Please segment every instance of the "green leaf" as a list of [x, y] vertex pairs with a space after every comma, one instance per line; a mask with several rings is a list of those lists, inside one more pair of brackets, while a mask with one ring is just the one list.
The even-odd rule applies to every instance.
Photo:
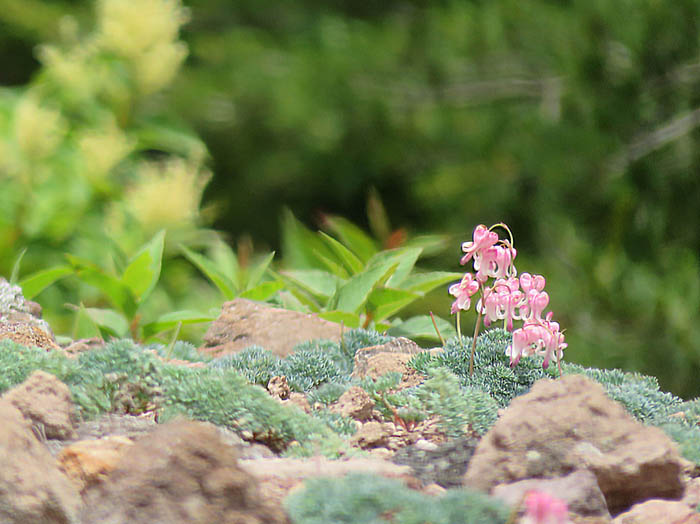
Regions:
[[154, 321], [147, 323], [142, 326], [143, 337], [147, 338], [174, 328], [179, 324], [185, 325], [206, 322], [210, 322], [215, 320], [216, 316], [211, 314], [192, 310], [179, 310], [181, 311], [170, 312], [160, 316]]
[[370, 264], [379, 264], [389, 262], [393, 263], [398, 261], [398, 266], [395, 272], [387, 282], [387, 286], [400, 287], [401, 283], [409, 276], [422, 250], [421, 248], [397, 248], [399, 249], [386, 250], [378, 253], [371, 259]]
[[243, 289], [244, 287], [241, 281], [241, 269], [235, 251], [225, 242], [219, 239], [212, 247], [210, 253], [211, 260], [213, 263], [213, 267], [217, 269], [218, 273], [229, 279], [233, 284], [233, 289]]
[[349, 278], [350, 274], [345, 267], [341, 264], [335, 261], [330, 257], [325, 256], [319, 252], [315, 252], [315, 255], [320, 262], [327, 267], [329, 271], [340, 278], [345, 279]]
[[284, 208], [282, 218], [282, 242], [285, 266], [300, 269], [323, 269], [326, 265], [317, 257], [319, 253], [327, 258], [332, 257], [333, 253], [323, 241], [315, 234], [306, 228], [302, 223], [297, 220], [289, 209]]
[[94, 308], [86, 308], [81, 306], [80, 311], [87, 315], [101, 330], [105, 330], [110, 334], [117, 337], [125, 337], [129, 335], [129, 322], [122, 314], [112, 309]]
[[372, 291], [367, 301], [372, 307], [374, 311], [373, 317], [375, 322], [383, 320], [393, 315], [419, 298], [422, 295], [405, 290], [385, 288], [377, 288]]
[[332, 296], [342, 281], [335, 275], [323, 270], [318, 270], [313, 269], [309, 270], [286, 270], [279, 273], [290, 280], [321, 301], [325, 298], [326, 300]]
[[131, 291], [137, 302], [141, 303], [147, 299], [155, 287], [160, 277], [165, 236], [165, 231], [161, 229], [148, 243], [143, 246], [133, 258], [122, 275], [122, 281]]
[[272, 297], [278, 291], [284, 288], [284, 284], [279, 281], [266, 281], [246, 291], [239, 296], [242, 298], [258, 301], [265, 301]]
[[178, 246], [187, 259], [201, 271], [220, 291], [226, 300], [232, 300], [237, 294], [237, 289], [233, 282], [219, 271], [212, 261], [182, 245]]
[[418, 235], [406, 241], [403, 247], [408, 248], [421, 248], [423, 251], [423, 256], [434, 256], [441, 253], [454, 244], [454, 240], [449, 235], [432, 234], [430, 235]]
[[84, 305], [81, 303], [80, 307], [69, 305], [70, 308], [75, 308], [76, 316], [72, 332], [72, 338], [75, 340], [93, 338], [102, 338], [103, 334], [98, 326], [89, 316], [85, 310]]
[[25, 298], [31, 300], [43, 290], [58, 280], [74, 273], [73, 267], [68, 266], [55, 266], [55, 267], [40, 271], [33, 274], [20, 281], [19, 284], [22, 289], [23, 294]]
[[66, 254], [65, 256], [74, 268], [76, 276], [84, 282], [100, 290], [107, 296], [114, 306], [129, 318], [131, 318], [135, 315], [137, 308], [137, 303], [129, 288], [119, 279], [108, 274], [92, 262], [74, 255]]
[[19, 275], [22, 260], [28, 249], [25, 247], [20, 252], [16, 258], [12, 268], [9, 280], [9, 283], [13, 285], [17, 283]]
[[420, 273], [412, 274], [409, 278], [405, 279], [399, 287], [402, 289], [422, 294], [427, 293], [440, 286], [459, 280], [463, 277], [463, 273], [435, 271], [435, 272]]
[[264, 257], [258, 264], [251, 268], [248, 274], [248, 278], [245, 286], [242, 286], [248, 289], [257, 286], [260, 281], [264, 275], [275, 255], [274, 251]]
[[364, 269], [364, 264], [353, 252], [332, 237], [321, 231], [317, 232], [321, 239], [327, 244], [350, 274], [357, 274]]
[[345, 328], [356, 328], [360, 327], [360, 316], [356, 314], [343, 311], [339, 311], [327, 311], [319, 313], [317, 317], [340, 324], [342, 323]]
[[371, 267], [359, 274], [354, 276], [338, 289], [336, 296], [331, 302], [335, 304], [334, 309], [356, 313], [360, 313], [368, 298], [370, 293], [375, 287], [380, 285], [388, 279], [398, 267], [398, 263], [391, 264], [391, 260]]
[[[399, 324], [388, 329], [387, 333], [392, 336], [402, 336], [410, 338], [421, 338], [433, 340], [439, 340], [431, 318], [429, 315], [410, 317]], [[451, 323], [436, 316], [435, 319], [436, 323], [444, 339], [456, 336], [456, 332]]]
[[366, 264], [369, 260], [378, 250], [375, 241], [360, 228], [345, 218], [337, 216], [326, 216], [325, 223], [329, 230], [336, 234], [345, 245], [356, 254], [362, 262]]
[[328, 301], [324, 299], [317, 301], [315, 294], [302, 282], [298, 282], [282, 273], [277, 273], [272, 270], [268, 270], [270, 275], [274, 277], [276, 281], [281, 282], [286, 290], [293, 295], [298, 302], [306, 308], [314, 312], [320, 311], [322, 304]]

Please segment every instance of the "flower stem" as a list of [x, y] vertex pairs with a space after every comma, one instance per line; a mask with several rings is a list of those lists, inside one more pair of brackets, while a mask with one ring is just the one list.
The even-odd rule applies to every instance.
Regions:
[[475, 326], [470, 357], [469, 372], [470, 378], [473, 374], [474, 358], [477, 338], [479, 333], [479, 327], [481, 322], [482, 316], [482, 311], [480, 310], [478, 314], [477, 320]]

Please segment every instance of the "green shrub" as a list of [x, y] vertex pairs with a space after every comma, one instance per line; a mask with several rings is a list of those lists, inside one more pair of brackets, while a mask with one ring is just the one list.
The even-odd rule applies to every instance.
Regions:
[[226, 355], [214, 359], [209, 363], [209, 367], [222, 370], [233, 369], [237, 371], [245, 377], [250, 383], [260, 385], [266, 387], [270, 379], [279, 374], [280, 360], [276, 355], [258, 346], [251, 346], [239, 352]]
[[317, 388], [308, 392], [307, 399], [312, 407], [313, 406], [318, 403], [326, 406], [337, 401], [342, 395], [349, 388], [350, 384], [337, 382], [328, 382], [321, 385]]
[[429, 413], [441, 416], [440, 427], [451, 438], [461, 437], [465, 434], [465, 430], [470, 429], [480, 435], [486, 433], [498, 418], [498, 406], [494, 399], [486, 393], [472, 387], [460, 388], [459, 379], [445, 367], [430, 369], [428, 373], [429, 379], [415, 389], [415, 394]]
[[504, 524], [510, 512], [503, 503], [482, 494], [466, 490], [451, 490], [441, 497], [433, 497], [411, 490], [397, 480], [366, 474], [349, 474], [342, 478], [314, 478], [307, 481], [304, 488], [293, 493], [284, 501], [292, 524], [326, 524], [331, 522], [339, 524], [377, 524], [391, 522], [406, 524]]
[[341, 374], [349, 376], [352, 373], [354, 364], [354, 359], [342, 348], [340, 343], [335, 342], [328, 340], [318, 339], [301, 343], [294, 346], [292, 354], [305, 351], [316, 352], [322, 353], [333, 361], [334, 365]]
[[301, 350], [291, 354], [281, 361], [279, 368], [279, 374], [285, 376], [291, 389], [298, 392], [306, 392], [326, 382], [333, 381], [338, 381], [349, 378], [347, 374], [337, 366], [334, 359], [329, 355], [320, 350]]
[[1, 339], [0, 344], [0, 394], [24, 381], [33, 371], [40, 369], [52, 374], [62, 380], [72, 375], [75, 365], [74, 361], [67, 358], [62, 352], [54, 351], [47, 352], [46, 349], [25, 347], [8, 339]]

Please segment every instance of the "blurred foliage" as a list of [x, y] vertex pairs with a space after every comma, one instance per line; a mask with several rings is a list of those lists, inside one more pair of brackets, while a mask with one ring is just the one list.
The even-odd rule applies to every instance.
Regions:
[[[85, 256], [109, 236], [138, 247], [164, 224], [150, 228], [137, 222], [153, 220], [128, 194], [177, 195], [178, 191], [146, 191], [138, 174], [155, 170], [173, 186], [187, 179], [201, 190], [207, 173], [202, 169], [203, 145], [182, 129], [192, 126], [211, 152], [214, 176], [203, 196], [219, 216], [214, 225], [236, 237], [247, 231], [266, 249], [276, 249], [282, 243], [278, 220], [285, 205], [307, 224], [328, 211], [369, 227], [362, 204], [371, 186], [377, 188], [394, 223], [409, 229], [455, 234], [455, 254], [435, 261], [434, 269], [454, 269], [458, 245], [478, 223], [511, 223], [522, 261], [547, 277], [558, 320], [567, 330], [567, 360], [600, 367], [619, 367], [657, 376], [662, 387], [687, 397], [700, 394], [700, 270], [699, 157], [700, 5], [696, 0], [607, 2], [601, 1], [457, 1], [317, 2], [191, 0], [183, 38], [190, 48], [183, 75], [171, 78], [185, 55], [173, 32], [186, 15], [174, 2], [99, 1], [97, 30], [86, 40], [81, 28], [90, 26], [92, 1], [0, 0], [1, 83], [28, 86], [1, 92], [0, 109], [0, 272], [9, 273], [12, 252], [29, 245], [25, 263], [38, 270], [66, 249]], [[154, 307], [194, 297], [212, 300], [212, 291], [181, 293], [201, 284], [180, 258], [163, 277], [163, 293], [154, 292]], [[430, 304], [437, 315], [447, 316], [449, 298], [443, 293]], [[204, 223], [183, 199], [189, 222]], [[147, 16], [154, 4], [169, 8], [162, 16]], [[63, 288], [41, 299], [59, 304]], [[59, 43], [37, 48], [34, 58], [29, 50], [47, 40]], [[117, 30], [104, 21], [130, 21]], [[109, 228], [101, 227], [101, 213], [109, 218]], [[197, 200], [198, 192], [179, 192]], [[157, 84], [172, 82], [166, 92]]]

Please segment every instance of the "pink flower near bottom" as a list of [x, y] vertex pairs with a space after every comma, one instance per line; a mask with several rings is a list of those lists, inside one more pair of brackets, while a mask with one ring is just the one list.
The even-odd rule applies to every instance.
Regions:
[[519, 524], [570, 524], [568, 513], [568, 507], [565, 502], [547, 493], [539, 491], [530, 491], [525, 498], [525, 514]]

